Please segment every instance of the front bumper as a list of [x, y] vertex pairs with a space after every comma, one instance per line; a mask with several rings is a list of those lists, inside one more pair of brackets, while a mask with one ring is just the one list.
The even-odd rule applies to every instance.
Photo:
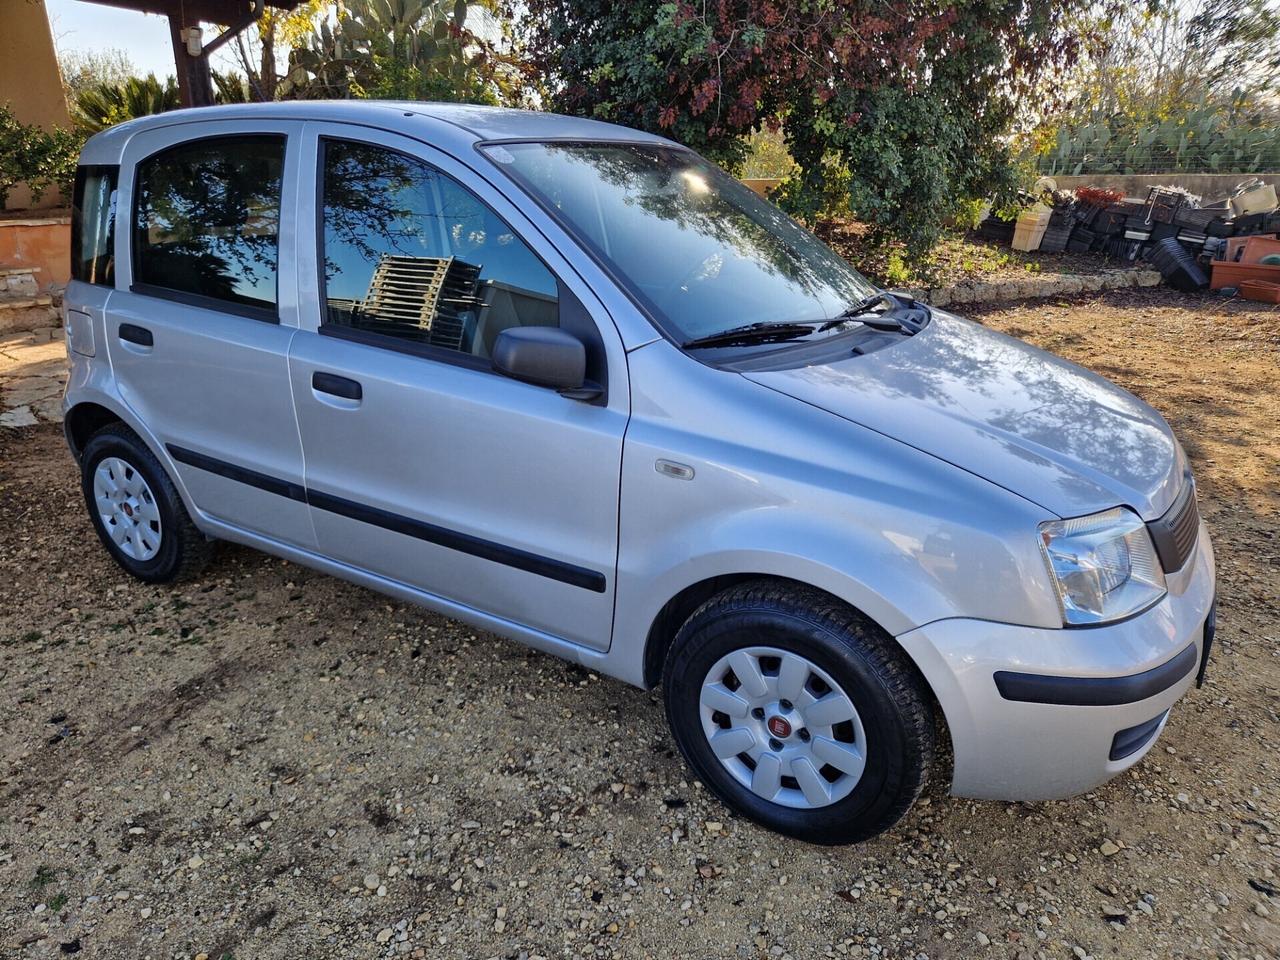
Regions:
[[954, 750], [953, 795], [1002, 800], [1056, 799], [1086, 792], [1137, 762], [1155, 744], [1172, 705], [1195, 683], [1215, 594], [1215, 562], [1208, 532], [1201, 523], [1195, 552], [1180, 571], [1167, 577], [1168, 594], [1158, 605], [1129, 620], [1096, 628], [1042, 629], [964, 619], [939, 620], [897, 638], [919, 667], [943, 708]]

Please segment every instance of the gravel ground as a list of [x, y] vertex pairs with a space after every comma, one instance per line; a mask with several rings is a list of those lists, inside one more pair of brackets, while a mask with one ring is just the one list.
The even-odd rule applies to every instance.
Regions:
[[168, 590], [131, 582], [107, 561], [87, 522], [71, 461], [53, 424], [0, 432], [0, 818], [0, 956], [129, 958], [620, 957], [744, 958], [873, 957], [1275, 957], [1280, 942], [1279, 553], [1275, 526], [1280, 499], [1280, 313], [1154, 290], [1064, 302], [974, 310], [985, 322], [1090, 365], [1150, 400], [1172, 420], [1193, 459], [1220, 560], [1221, 629], [1208, 684], [1177, 707], [1158, 746], [1137, 768], [1089, 796], [1043, 805], [951, 800], [936, 784], [894, 832], [855, 848], [820, 849], [774, 836], [732, 816], [688, 776], [665, 729], [659, 698], [375, 594], [250, 551], [226, 546], [201, 580]]

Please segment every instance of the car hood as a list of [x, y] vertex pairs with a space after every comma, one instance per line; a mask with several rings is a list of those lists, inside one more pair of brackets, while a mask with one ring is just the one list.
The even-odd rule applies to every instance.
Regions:
[[1101, 377], [1021, 341], [935, 309], [932, 322], [917, 335], [881, 350], [805, 367], [744, 373], [753, 381], [908, 444], [999, 485], [1063, 517], [1079, 516], [1121, 504], [1131, 506], [1146, 520], [1161, 516], [1176, 496], [1185, 467], [1182, 451], [1164, 419], [1150, 406]]

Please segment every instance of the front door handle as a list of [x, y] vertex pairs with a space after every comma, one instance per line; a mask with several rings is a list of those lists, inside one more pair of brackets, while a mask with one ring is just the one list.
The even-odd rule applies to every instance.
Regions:
[[118, 336], [123, 341], [146, 347], [152, 347], [154, 342], [152, 333], [149, 329], [130, 323], [120, 323], [118, 330]]
[[348, 378], [325, 372], [315, 371], [312, 378], [312, 386], [315, 391], [354, 401], [360, 401], [362, 397], [362, 387], [359, 382]]

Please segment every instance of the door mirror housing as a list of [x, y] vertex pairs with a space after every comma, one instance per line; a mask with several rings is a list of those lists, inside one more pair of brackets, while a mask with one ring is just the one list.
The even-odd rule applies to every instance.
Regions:
[[494, 370], [516, 380], [554, 389], [571, 398], [589, 400], [600, 395], [600, 388], [586, 381], [586, 348], [579, 338], [559, 327], [510, 327], [498, 333], [491, 354], [491, 363]]

